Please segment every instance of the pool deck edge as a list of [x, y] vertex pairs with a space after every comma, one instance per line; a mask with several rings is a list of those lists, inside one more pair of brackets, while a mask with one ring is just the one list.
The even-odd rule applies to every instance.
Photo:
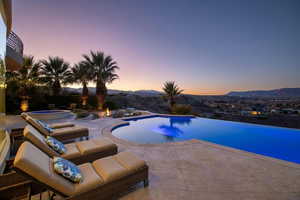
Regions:
[[[121, 118], [120, 121], [113, 124], [107, 126], [102, 129], [101, 133], [102, 135], [110, 138], [111, 140], [124, 145], [127, 145], [139, 147], [144, 147], [149, 148], [154, 147], [158, 147], [165, 146], [163, 147], [174, 146], [180, 146], [196, 144], [201, 144], [211, 148], [216, 148], [221, 150], [239, 154], [245, 156], [251, 157], [252, 158], [266, 161], [270, 161], [277, 164], [289, 167], [300, 169], [300, 164], [295, 163], [266, 156], [246, 151], [229, 147], [209, 142], [197, 139], [185, 140], [187, 141], [172, 142], [156, 144], [141, 144], [121, 139], [117, 137], [112, 134], [112, 130], [120, 126], [127, 125], [128, 125], [128, 121], [124, 121], [124, 118]], [[149, 114], [151, 115], [140, 116], [139, 118], [161, 116], [184, 116], [182, 115], [158, 114]], [[130, 119], [134, 119], [137, 118], [136, 116], [134, 117], [130, 117]], [[125, 119], [129, 120], [128, 116]]]

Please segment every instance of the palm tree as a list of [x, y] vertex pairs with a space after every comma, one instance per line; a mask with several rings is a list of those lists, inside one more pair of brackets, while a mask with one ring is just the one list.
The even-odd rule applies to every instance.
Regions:
[[24, 56], [24, 62], [22, 67], [17, 71], [6, 72], [7, 83], [8, 82], [16, 81], [19, 87], [18, 92], [19, 96], [23, 97], [27, 97], [36, 87], [40, 82], [39, 75], [40, 63], [35, 61], [33, 56]]
[[168, 81], [164, 83], [163, 90], [165, 92], [166, 96], [168, 99], [170, 105], [170, 109], [172, 109], [176, 102], [175, 103], [175, 98], [183, 92], [183, 90], [182, 90], [177, 86], [179, 85], [176, 85], [174, 81]]
[[23, 66], [17, 71], [6, 72], [7, 83], [9, 87], [15, 88], [13, 90], [13, 91], [17, 91], [16, 96], [20, 97], [22, 100], [21, 105], [26, 106], [21, 110], [26, 111], [28, 108], [28, 102], [29, 96], [33, 95], [34, 94], [39, 83], [40, 83], [39, 74], [40, 63], [35, 61], [33, 56], [24, 56], [23, 60], [24, 60]]
[[74, 66], [71, 70], [71, 74], [69, 82], [71, 83], [82, 84], [83, 88], [82, 89], [82, 105], [85, 106], [87, 101], [89, 92], [88, 89], [87, 85], [89, 81], [91, 81], [93, 77], [93, 73], [91, 66], [83, 62], [79, 62], [79, 63], [74, 65]]
[[41, 63], [42, 64], [41, 71], [41, 75], [42, 75], [41, 79], [43, 82], [48, 84], [52, 89], [53, 93], [55, 96], [60, 94], [61, 89], [61, 85], [64, 84], [68, 83], [69, 79], [71, 75], [70, 67], [69, 63], [65, 62], [63, 58], [57, 57], [48, 57], [48, 60], [42, 60]]
[[112, 83], [115, 79], [119, 78], [117, 74], [114, 72], [119, 68], [116, 63], [111, 56], [107, 56], [102, 52], [98, 52], [100, 51], [95, 52], [91, 51], [89, 55], [83, 55], [83, 56], [85, 60], [83, 61], [85, 64], [90, 66], [93, 70], [93, 74], [92, 79], [96, 84], [96, 94], [98, 101], [98, 109], [103, 110], [105, 99], [107, 95], [107, 89], [106, 84]]

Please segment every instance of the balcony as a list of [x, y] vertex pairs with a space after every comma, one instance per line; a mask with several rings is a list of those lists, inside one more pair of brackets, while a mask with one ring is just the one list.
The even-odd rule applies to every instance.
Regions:
[[7, 70], [16, 70], [20, 68], [22, 66], [23, 62], [23, 43], [21, 39], [13, 32], [10, 32], [7, 39], [6, 56], [6, 66]]

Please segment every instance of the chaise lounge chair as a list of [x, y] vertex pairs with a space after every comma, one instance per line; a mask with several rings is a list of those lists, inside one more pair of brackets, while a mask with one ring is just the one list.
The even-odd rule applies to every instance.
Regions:
[[50, 136], [62, 141], [64, 140], [68, 140], [80, 137], [88, 137], [89, 133], [88, 128], [77, 126], [63, 128], [55, 129], [54, 128], [52, 132], [50, 132], [36, 120], [29, 116], [26, 117], [26, 122], [39, 131], [39, 132], [45, 136]]
[[[48, 146], [45, 141], [45, 137], [39, 133], [36, 129], [29, 125], [27, 125], [24, 130], [24, 138], [50, 157], [59, 156], [72, 162], [76, 164], [80, 164], [94, 161], [98, 159], [117, 154], [118, 148], [116, 144], [112, 143], [109, 139], [101, 138], [71, 143], [64, 145], [67, 151], [61, 155]], [[25, 193], [26, 193], [28, 185], [32, 184], [32, 181], [26, 177], [23, 176], [15, 171], [11, 171], [5, 174], [0, 175], [0, 199], [10, 199], [14, 197], [20, 196]], [[40, 189], [34, 189], [36, 190], [31, 192], [35, 194], [40, 192]], [[19, 192], [13, 192], [17, 190]]]
[[113, 155], [117, 153], [118, 149], [117, 145], [113, 143], [108, 139], [104, 138], [100, 138], [83, 141], [70, 143], [64, 145], [67, 151], [61, 155], [48, 146], [45, 141], [45, 137], [39, 133], [36, 129], [29, 125], [27, 125], [24, 130], [24, 138], [49, 156], [52, 157], [56, 156], [60, 156], [65, 159], [69, 160], [77, 164], [85, 163], [86, 162], [90, 162], [100, 158]]
[[[50, 128], [54, 129], [65, 128], [72, 127], [76, 126], [72, 123], [68, 122], [63, 122], [65, 123], [58, 123], [48, 124]], [[32, 117], [26, 113], [21, 113], [20, 117], [21, 116], [26, 122], [27, 120], [28, 115], [29, 117], [34, 118]]]
[[[118, 196], [123, 192], [127, 191], [130, 187], [140, 182], [144, 181], [144, 186], [148, 186], [148, 167], [144, 161], [137, 158], [134, 154], [127, 152], [123, 152], [116, 155], [100, 159], [90, 163], [85, 163], [78, 166], [83, 176], [83, 181], [79, 183], [73, 183], [56, 173], [53, 168], [53, 159], [28, 142], [24, 142], [20, 147], [15, 158], [14, 163], [15, 170], [32, 179], [36, 183], [45, 188], [50, 190], [68, 200], [97, 199], [97, 200], [104, 199], [110, 199]], [[28, 193], [29, 199], [31, 195], [31, 191], [29, 188]]]

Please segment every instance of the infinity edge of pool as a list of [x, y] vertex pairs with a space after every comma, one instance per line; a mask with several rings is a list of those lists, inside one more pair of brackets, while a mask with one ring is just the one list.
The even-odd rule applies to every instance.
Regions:
[[[140, 145], [152, 145], [180, 143], [186, 143], [189, 141], [195, 141], [197, 140], [203, 142], [207, 142], [216, 145], [234, 149], [234, 150], [243, 151], [248, 153], [252, 153], [257, 155], [264, 156], [274, 159], [277, 159], [294, 163], [300, 164], [300, 157], [295, 159], [295, 153], [288, 149], [287, 152], [289, 156], [285, 157], [279, 154], [277, 155], [278, 151], [274, 150], [276, 147], [272, 148], [270, 153], [261, 152], [255, 149], [253, 150], [237, 146], [228, 145], [221, 142], [221, 143], [200, 138], [187, 138], [175, 141], [161, 142], [155, 142], [157, 143], [150, 142], [146, 142], [132, 141], [125, 138], [119, 136], [115, 134], [115, 130], [122, 129], [121, 127], [130, 127], [130, 121], [136, 122], [135, 121], [143, 122], [143, 119], [156, 118], [162, 118], [166, 119], [177, 118], [182, 119], [182, 118], [203, 120], [206, 121], [206, 120], [215, 123], [222, 123], [229, 124], [242, 127], [246, 127], [265, 130], [263, 129], [281, 132], [281, 131], [290, 133], [291, 132], [300, 133], [300, 129], [294, 129], [279, 127], [264, 125], [260, 125], [248, 123], [236, 122], [220, 120], [210, 119], [204, 118], [200, 118], [193, 116], [188, 116], [166, 115], [156, 114], [154, 115], [144, 116], [140, 117], [140, 116], [128, 118], [124, 119], [123, 123], [111, 127], [111, 133], [114, 137], [127, 142]], [[256, 142], [260, 140], [260, 138], [257, 138], [253, 141]], [[272, 139], [274, 133], [270, 133]], [[296, 134], [297, 140], [300, 135]], [[188, 135], [192, 133], [183, 133]], [[254, 143], [252, 146], [256, 148]], [[230, 136], [229, 139], [232, 138], [234, 137]], [[247, 137], [247, 134], [243, 135]], [[143, 134], [141, 134], [144, 138]], [[243, 146], [244, 144], [240, 145]], [[257, 145], [260, 147], [262, 146]], [[240, 133], [237, 134], [240, 135]]]

